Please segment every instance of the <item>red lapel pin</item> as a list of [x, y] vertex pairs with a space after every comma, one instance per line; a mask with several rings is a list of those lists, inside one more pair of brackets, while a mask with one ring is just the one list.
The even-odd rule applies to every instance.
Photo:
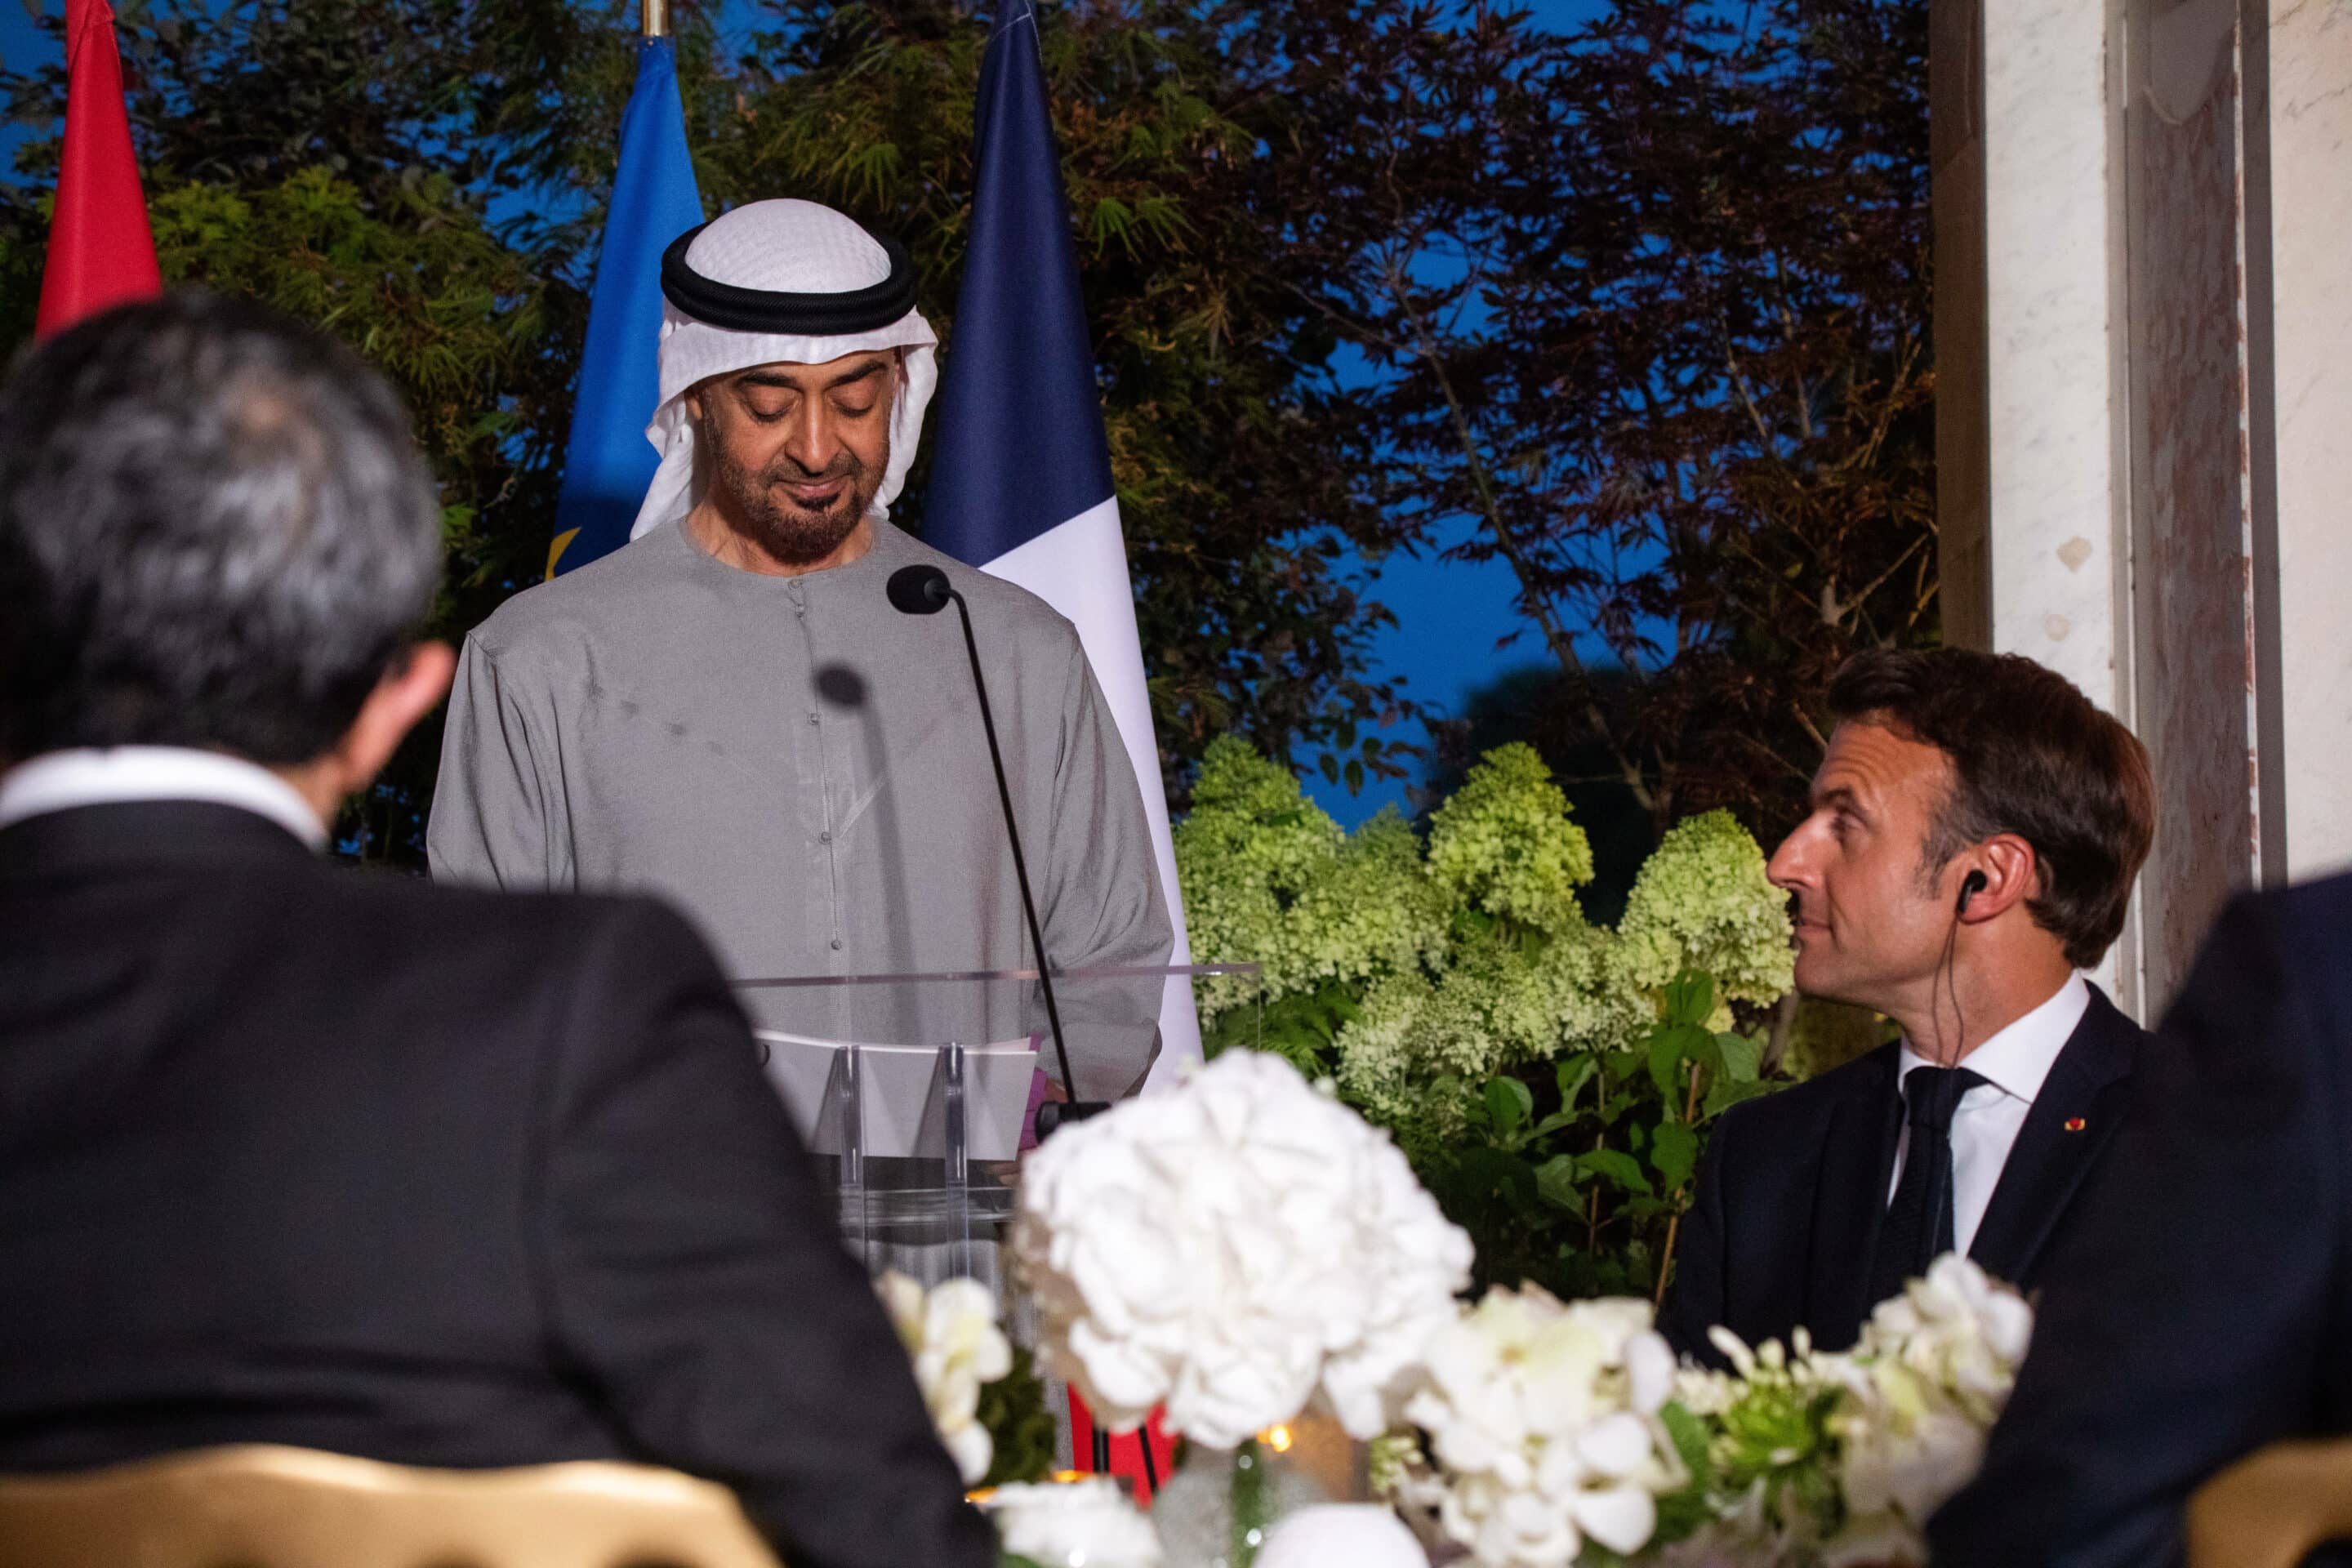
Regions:
[[2075, 1117], [2067, 1120], [2063, 1124], [2064, 1131], [2071, 1132], [2080, 1132], [2086, 1129], [2087, 1123], [2084, 1118]]

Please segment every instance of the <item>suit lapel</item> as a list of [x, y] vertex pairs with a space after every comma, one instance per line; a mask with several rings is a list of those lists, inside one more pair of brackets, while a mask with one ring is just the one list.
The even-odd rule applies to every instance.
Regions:
[[1856, 1065], [1870, 1070], [1852, 1072], [1853, 1087], [1835, 1109], [1825, 1130], [1813, 1219], [1805, 1317], [1815, 1342], [1825, 1349], [1843, 1350], [1853, 1342], [1871, 1303], [1864, 1301], [1871, 1258], [1884, 1216], [1901, 1124], [1896, 1088], [1899, 1045], [1889, 1043]]
[[2045, 1245], [2098, 1153], [2119, 1123], [2120, 1104], [2141, 1032], [2094, 986], [2089, 1008], [2055, 1062], [2026, 1117], [1970, 1247], [1970, 1257], [1994, 1277], [2027, 1289], [2034, 1286]]

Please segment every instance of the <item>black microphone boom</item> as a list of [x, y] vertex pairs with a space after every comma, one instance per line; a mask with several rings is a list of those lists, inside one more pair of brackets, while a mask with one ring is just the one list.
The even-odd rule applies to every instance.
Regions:
[[1085, 1119], [1108, 1108], [1106, 1103], [1077, 1101], [1054, 986], [1002, 755], [967, 603], [939, 567], [918, 563], [900, 568], [887, 579], [887, 594], [891, 605], [904, 614], [924, 616], [937, 613], [951, 601], [957, 606], [1014, 865], [1023, 908], [1037, 963], [1048, 1020], [1063, 1082], [1074, 1100], [1063, 1105], [1049, 1103], [1039, 1108], [1036, 1129], [1041, 1142], [1061, 1124]]

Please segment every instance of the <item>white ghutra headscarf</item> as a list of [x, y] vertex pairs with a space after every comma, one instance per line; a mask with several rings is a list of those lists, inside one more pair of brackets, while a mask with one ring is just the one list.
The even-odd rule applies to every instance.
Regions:
[[924, 414], [937, 385], [936, 336], [914, 305], [914, 272], [903, 247], [877, 239], [845, 216], [815, 203], [771, 199], [744, 205], [678, 238], [664, 259], [663, 284], [666, 300], [659, 348], [659, 405], [646, 433], [662, 458], [631, 531], [632, 540], [686, 516], [695, 503], [697, 428], [685, 405], [685, 393], [707, 378], [776, 363], [822, 363], [861, 352], [904, 349], [905, 379], [891, 406], [888, 463], [872, 510], [885, 518], [915, 458]]

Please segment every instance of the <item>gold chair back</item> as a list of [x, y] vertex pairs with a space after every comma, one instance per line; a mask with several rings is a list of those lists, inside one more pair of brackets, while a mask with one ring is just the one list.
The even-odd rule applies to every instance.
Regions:
[[676, 1472], [620, 1463], [567, 1463], [499, 1471], [425, 1470], [299, 1448], [257, 1445], [201, 1450], [76, 1474], [0, 1477], [0, 1568], [780, 1568], [727, 1488]]
[[2296, 1568], [2311, 1552], [2330, 1542], [2352, 1539], [2352, 1438], [2273, 1444], [2215, 1474], [2191, 1495], [2186, 1523], [2188, 1568]]

